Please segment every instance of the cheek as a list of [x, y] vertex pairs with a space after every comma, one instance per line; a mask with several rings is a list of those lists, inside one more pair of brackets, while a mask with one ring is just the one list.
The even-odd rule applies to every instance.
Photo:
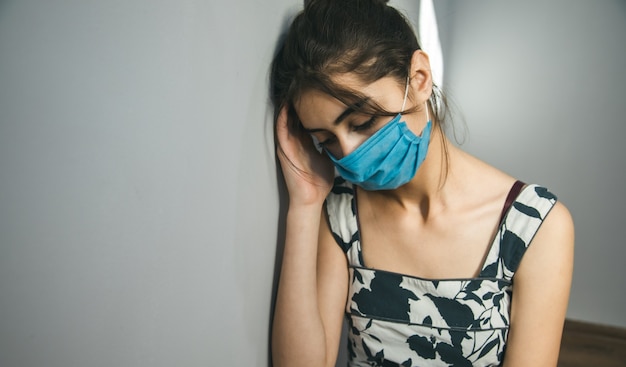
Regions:
[[336, 146], [331, 145], [324, 148], [323, 149], [325, 154], [332, 155], [332, 157], [338, 160], [344, 157], [343, 156], [343, 155], [341, 151], [341, 150], [342, 149], [335, 145]]
[[420, 119], [414, 115], [411, 115], [411, 116], [407, 118], [407, 117], [402, 118], [400, 121], [404, 121], [409, 129], [413, 134], [417, 136], [421, 136], [422, 132], [426, 125], [427, 121], [424, 119]]
[[323, 151], [323, 149], [320, 144], [320, 140], [315, 136], [316, 135], [310, 134], [310, 137], [313, 143], [316, 150], [320, 153], [324, 152]]

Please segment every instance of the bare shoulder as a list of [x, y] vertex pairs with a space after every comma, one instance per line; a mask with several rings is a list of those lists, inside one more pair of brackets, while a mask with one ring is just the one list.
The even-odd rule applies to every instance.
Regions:
[[572, 216], [570, 212], [566, 206], [562, 202], [558, 201], [555, 204], [555, 205], [545, 220], [544, 226], [560, 228], [563, 232], [572, 232], [573, 236], [574, 225]]
[[534, 244], [530, 248], [539, 247], [538, 251], [573, 250], [574, 242], [574, 223], [571, 213], [565, 205], [558, 200], [552, 209], [545, 219], [534, 240]]
[[[566, 314], [573, 271], [574, 241], [574, 224], [569, 210], [562, 203], [557, 202], [547, 216], [527, 250], [514, 277], [513, 294], [511, 313], [511, 326], [505, 361], [506, 367], [519, 366], [556, 366], [563, 324]], [[537, 330], [543, 330], [538, 335]]]
[[546, 217], [529, 247], [522, 261], [516, 277], [520, 278], [535, 272], [535, 270], [543, 269], [547, 266], [552, 268], [562, 266], [571, 267], [573, 262], [574, 240], [574, 224], [572, 216], [566, 206], [559, 201], [557, 201], [552, 209]]

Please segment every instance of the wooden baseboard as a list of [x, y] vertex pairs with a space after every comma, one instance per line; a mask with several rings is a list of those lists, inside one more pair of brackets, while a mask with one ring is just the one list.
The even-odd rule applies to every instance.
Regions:
[[622, 367], [626, 366], [626, 328], [621, 328], [596, 324], [567, 319], [565, 322], [558, 365], [560, 367]]

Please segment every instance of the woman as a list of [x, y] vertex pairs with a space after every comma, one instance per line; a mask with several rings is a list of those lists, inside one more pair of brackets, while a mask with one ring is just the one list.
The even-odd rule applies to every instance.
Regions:
[[272, 345], [274, 366], [335, 366], [344, 315], [349, 321], [348, 351], [351, 366], [556, 366], [573, 267], [573, 224], [569, 212], [546, 188], [525, 184], [471, 156], [449, 143], [442, 130], [445, 103], [432, 82], [428, 57], [421, 49], [411, 28], [401, 14], [381, 0], [311, 0], [295, 19], [272, 65], [273, 99], [277, 112], [276, 124], [277, 152], [289, 194], [285, 243], [273, 325]]

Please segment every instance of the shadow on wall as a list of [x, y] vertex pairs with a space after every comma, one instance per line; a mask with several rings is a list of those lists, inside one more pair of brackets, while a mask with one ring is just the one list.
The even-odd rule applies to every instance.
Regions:
[[[282, 257], [284, 249], [286, 224], [286, 217], [289, 199], [287, 190], [278, 158], [274, 155], [275, 161], [275, 174], [277, 185], [279, 203], [279, 207], [276, 234], [276, 245], [271, 300], [268, 330], [268, 366], [272, 366], [271, 340], [273, 317], [278, 284], [282, 262]], [[281, 32], [276, 42], [276, 46], [273, 55], [276, 56], [285, 39], [288, 29], [293, 19], [297, 14], [297, 10], [291, 9], [285, 14], [281, 28]], [[271, 128], [267, 127], [265, 131], [270, 131], [274, 132], [274, 122], [279, 111], [273, 107], [271, 96], [268, 100], [268, 108], [272, 109], [272, 120], [267, 122], [272, 124]], [[273, 82], [269, 79], [268, 86], [269, 84], [268, 96], [272, 95]], [[273, 147], [276, 147], [275, 135], [272, 133], [272, 139]], [[271, 65], [268, 65], [268, 79], [271, 74]]]

